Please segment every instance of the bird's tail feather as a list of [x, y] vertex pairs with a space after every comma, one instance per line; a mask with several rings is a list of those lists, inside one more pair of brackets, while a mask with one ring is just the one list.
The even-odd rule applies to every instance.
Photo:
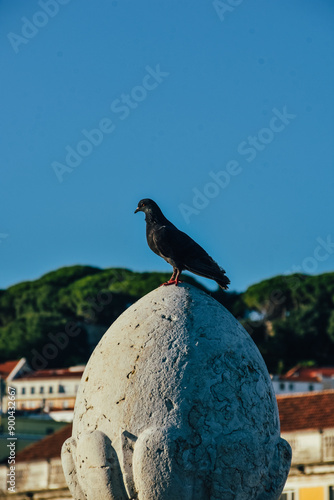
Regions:
[[228, 284], [229, 286], [230, 282], [229, 278], [225, 275], [223, 277], [218, 280], [217, 279], [215, 280], [220, 287], [225, 290], [228, 289]]
[[228, 289], [228, 284], [230, 284], [230, 279], [225, 275], [225, 270], [220, 267], [215, 261], [211, 260], [210, 259], [209, 263], [201, 262], [198, 261], [194, 262], [190, 265], [186, 265], [185, 268], [189, 271], [200, 276], [208, 278], [216, 281], [219, 286], [223, 289]]

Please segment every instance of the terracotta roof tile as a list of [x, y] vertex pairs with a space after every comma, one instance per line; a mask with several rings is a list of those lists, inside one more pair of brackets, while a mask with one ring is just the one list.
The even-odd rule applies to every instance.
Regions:
[[281, 432], [291, 432], [301, 430], [321, 429], [328, 428], [334, 428], [334, 390], [328, 390], [324, 391], [289, 395], [278, 395], [277, 397], [281, 426]]
[[7, 378], [8, 374], [9, 375], [19, 362], [21, 360], [16, 360], [12, 361], [7, 361], [3, 363], [0, 364], [0, 376], [4, 377], [2, 378]]
[[66, 439], [70, 437], [72, 433], [72, 424], [68, 424], [57, 431], [51, 435], [48, 436], [39, 441], [28, 446], [16, 454], [16, 462], [25, 462], [35, 460], [47, 460], [53, 458], [59, 458], [61, 453], [61, 449], [62, 445]]
[[283, 378], [295, 379], [293, 378], [308, 377], [334, 377], [334, 367], [305, 367], [297, 365], [286, 373]]
[[64, 378], [76, 378], [81, 379], [84, 369], [75, 371], [73, 371], [67, 368], [62, 369], [51, 369], [34, 371], [24, 375], [15, 380], [23, 380], [46, 379], [50, 379], [55, 378], [59, 379]]

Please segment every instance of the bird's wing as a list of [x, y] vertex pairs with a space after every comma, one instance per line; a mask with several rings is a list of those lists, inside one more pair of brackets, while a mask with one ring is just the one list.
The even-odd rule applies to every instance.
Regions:
[[189, 236], [185, 233], [179, 230], [171, 224], [162, 226], [153, 233], [154, 241], [160, 253], [165, 257], [171, 258], [188, 268], [201, 264], [202, 269], [208, 268], [212, 270], [212, 265], [219, 267], [212, 258], [208, 255], [206, 251]]
[[225, 274], [225, 270], [218, 265], [207, 253], [204, 249], [185, 233], [179, 230], [171, 224], [161, 226], [153, 231], [153, 236], [154, 244], [158, 254], [166, 260], [170, 262], [171, 259], [179, 268], [190, 271], [195, 274], [215, 280], [225, 290], [230, 281]]
[[222, 280], [226, 283], [230, 283], [228, 279], [225, 275], [225, 270], [219, 266], [205, 250], [190, 237], [185, 233], [179, 230], [171, 224], [159, 227], [154, 233], [154, 241], [159, 252], [162, 257], [172, 259], [184, 269], [192, 272], [198, 275], [210, 278], [216, 280]]
[[205, 251], [185, 233], [179, 230], [174, 225], [170, 224], [161, 226], [154, 231], [153, 236], [154, 243], [161, 256], [173, 259], [178, 262], [183, 263], [184, 259], [193, 251], [195, 245], [204, 252]]

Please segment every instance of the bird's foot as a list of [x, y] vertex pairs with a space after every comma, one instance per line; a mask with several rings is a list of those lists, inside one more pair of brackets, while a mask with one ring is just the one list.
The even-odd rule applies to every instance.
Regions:
[[161, 284], [160, 286], [168, 286], [174, 284], [175, 284], [177, 287], [178, 283], [182, 283], [182, 281], [175, 279], [170, 279], [170, 280], [166, 282]]

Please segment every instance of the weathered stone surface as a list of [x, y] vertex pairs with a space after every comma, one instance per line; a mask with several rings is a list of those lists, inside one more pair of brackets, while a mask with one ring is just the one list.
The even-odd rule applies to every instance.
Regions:
[[262, 357], [248, 334], [233, 316], [221, 305], [205, 293], [189, 285], [158, 288], [137, 302], [117, 319], [103, 337], [89, 360], [81, 382], [76, 404], [72, 438], [64, 443], [62, 455], [65, 474], [74, 499], [148, 500], [273, 500], [278, 498], [283, 487], [290, 467], [291, 451], [287, 442], [280, 438], [278, 411], [272, 384]]

